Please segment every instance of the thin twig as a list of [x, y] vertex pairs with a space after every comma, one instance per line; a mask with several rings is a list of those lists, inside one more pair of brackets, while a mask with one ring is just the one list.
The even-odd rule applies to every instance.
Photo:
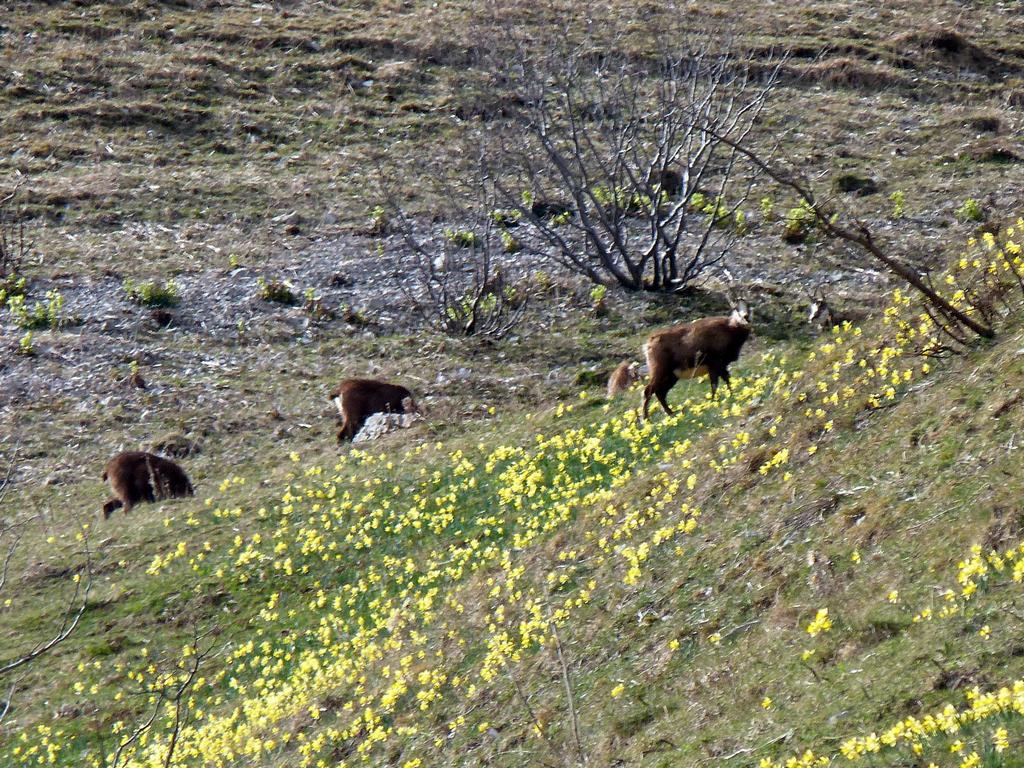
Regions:
[[562, 675], [573, 734], [579, 758], [580, 765], [585, 767], [588, 762], [583, 748], [579, 730], [579, 724], [568, 669], [563, 652], [563, 648], [555, 621], [549, 618], [549, 622], [555, 642], [556, 652]]

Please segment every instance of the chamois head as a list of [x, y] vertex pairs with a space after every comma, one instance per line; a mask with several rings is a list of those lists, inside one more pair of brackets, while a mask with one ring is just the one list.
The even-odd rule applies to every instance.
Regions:
[[809, 303], [808, 322], [823, 329], [828, 330], [848, 322], [852, 323], [865, 320], [869, 313], [862, 308], [848, 308], [841, 311], [832, 305], [828, 299], [823, 285], [819, 284], [807, 293]]

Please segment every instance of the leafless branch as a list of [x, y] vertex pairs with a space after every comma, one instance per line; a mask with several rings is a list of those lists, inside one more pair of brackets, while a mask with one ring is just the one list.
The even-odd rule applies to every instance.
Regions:
[[425, 321], [450, 336], [501, 338], [514, 328], [525, 315], [529, 298], [523, 282], [516, 277], [520, 270], [511, 255], [519, 246], [510, 231], [517, 222], [494, 220], [500, 213], [495, 209], [493, 192], [484, 178], [468, 191], [442, 180], [442, 197], [447, 203], [446, 219], [451, 223], [442, 230], [427, 223], [414, 221], [404, 212], [396, 194], [385, 187], [384, 194], [398, 230], [411, 257], [406, 280], [400, 287], [412, 305]]
[[[80, 573], [75, 573], [73, 593], [67, 604], [67, 608], [62, 614], [60, 626], [50, 638], [38, 641], [30, 650], [0, 663], [0, 679], [14, 671], [36, 660], [63, 642], [74, 632], [86, 610], [92, 583], [92, 557], [87, 535], [84, 539], [84, 563]], [[13, 553], [10, 549], [5, 559], [4, 569], [6, 573], [7, 564]], [[13, 547], [17, 546], [19, 540], [15, 540]]]
[[751, 148], [722, 133], [714, 126], [706, 125], [705, 130], [746, 157], [751, 163], [779, 184], [794, 191], [813, 214], [818, 227], [826, 234], [859, 247], [885, 266], [888, 271], [904, 280], [917, 291], [932, 309], [940, 315], [944, 321], [938, 324], [943, 328], [953, 325], [968, 329], [979, 337], [994, 338], [995, 334], [991, 326], [979, 322], [955, 306], [928, 284], [926, 277], [896, 257], [885, 251], [877, 244], [869, 227], [864, 222], [855, 220], [849, 225], [842, 224], [831, 207], [818, 201], [812, 189], [795, 175], [780, 168], [763, 158]]
[[9, 278], [17, 278], [32, 247], [25, 239], [25, 229], [24, 222], [19, 220], [11, 213], [10, 208], [18, 193], [20, 184], [0, 200], [0, 280], [5, 280]]
[[[524, 247], [598, 283], [616, 283], [630, 290], [679, 292], [728, 255], [737, 235], [735, 220], [760, 170], [737, 161], [743, 156], [707, 129], [707, 125], [738, 143], [746, 142], [778, 80], [778, 65], [758, 80], [751, 62], [729, 51], [712, 53], [707, 44], [689, 52], [680, 45], [648, 59], [594, 50], [592, 42], [556, 45], [544, 54], [516, 42], [504, 46], [493, 76], [515, 94], [508, 101], [519, 105], [510, 120], [496, 121], [485, 138], [484, 167], [505, 207], [515, 211], [530, 235], [523, 238]], [[745, 165], [745, 183], [738, 178]]]
[[[3, 481], [0, 484], [0, 502], [2, 502], [8, 491], [11, 485], [13, 476], [17, 463], [17, 459], [21, 444], [20, 437], [15, 444], [12, 453]], [[0, 589], [4, 583], [0, 580]]]
[[555, 621], [549, 617], [549, 623], [555, 643], [556, 653], [561, 672], [565, 690], [573, 737], [577, 751], [580, 765], [586, 767], [587, 759], [581, 740], [578, 719], [572, 687], [560, 637]]
[[187, 697], [197, 678], [204, 662], [213, 654], [216, 643], [211, 642], [202, 647], [205, 641], [213, 632], [213, 628], [200, 632], [197, 623], [193, 627], [193, 638], [190, 644], [189, 662], [185, 669], [181, 679], [167, 685], [161, 685], [156, 691], [149, 687], [143, 692], [147, 695], [157, 694], [152, 710], [146, 720], [133, 729], [129, 735], [121, 741], [108, 762], [106, 768], [118, 768], [127, 757], [130, 751], [152, 729], [166, 703], [171, 703], [173, 710], [166, 741], [166, 749], [162, 761], [164, 768], [169, 768], [177, 748], [182, 729], [187, 725], [191, 711]]
[[[83, 563], [73, 577], [74, 589], [61, 614], [60, 623], [52, 635], [39, 640], [28, 650], [0, 662], [0, 679], [8, 689], [7, 695], [0, 704], [0, 723], [9, 713], [21, 677], [31, 664], [51, 651], [70, 637], [77, 628], [86, 609], [92, 584], [92, 555], [87, 535], [84, 539]], [[4, 551], [0, 568], [0, 594], [7, 586], [12, 562], [22, 542], [25, 528], [35, 517], [15, 523], [0, 520], [0, 549]], [[9, 466], [4, 490], [12, 475], [17, 451]], [[8, 686], [4, 678], [14, 678]], [[14, 674], [21, 669], [22, 675]]]

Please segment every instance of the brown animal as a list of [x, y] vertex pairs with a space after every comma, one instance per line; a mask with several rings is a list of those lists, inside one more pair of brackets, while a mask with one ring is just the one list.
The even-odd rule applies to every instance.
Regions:
[[103, 517], [107, 520], [114, 510], [123, 507], [126, 514], [138, 503], [190, 496], [194, 495], [193, 486], [184, 471], [175, 462], [148, 452], [131, 451], [120, 453], [109, 460], [102, 475], [103, 481], [108, 481], [115, 497], [103, 505]]
[[682, 177], [678, 172], [672, 169], [653, 170], [649, 177], [648, 182], [651, 187], [656, 187], [667, 194], [670, 199], [676, 198], [682, 189]]
[[623, 360], [616, 368], [610, 376], [607, 387], [607, 396], [609, 400], [621, 393], [626, 391], [635, 383], [639, 380], [639, 363], [635, 361]]
[[834, 327], [848, 322], [853, 323], [865, 320], [869, 314], [865, 311], [853, 309], [844, 311], [839, 311], [830, 305], [823, 291], [816, 289], [814, 293], [810, 294], [810, 302], [808, 322], [817, 325], [824, 330], [830, 330]]
[[678, 325], [652, 333], [644, 348], [650, 375], [649, 382], [644, 389], [642, 412], [644, 418], [649, 418], [649, 405], [652, 395], [656, 397], [667, 414], [673, 413], [666, 400], [666, 395], [678, 380], [695, 378], [707, 374], [710, 379], [712, 397], [716, 395], [718, 382], [721, 378], [731, 390], [728, 366], [738, 358], [740, 351], [750, 334], [749, 312], [742, 301], [731, 315], [704, 318], [691, 323]]
[[343, 419], [342, 425], [337, 435], [338, 443], [354, 439], [370, 415], [377, 413], [391, 413], [400, 414], [418, 412], [418, 408], [413, 400], [411, 392], [403, 386], [376, 380], [352, 378], [343, 380], [340, 385], [330, 393], [330, 399], [334, 401]]

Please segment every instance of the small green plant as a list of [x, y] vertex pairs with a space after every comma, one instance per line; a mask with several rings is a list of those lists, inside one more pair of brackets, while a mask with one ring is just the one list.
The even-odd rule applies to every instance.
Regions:
[[522, 245], [519, 240], [506, 230], [502, 230], [500, 236], [505, 252], [510, 254], [519, 252], [522, 248]]
[[381, 205], [377, 205], [370, 211], [370, 217], [369, 234], [377, 236], [384, 234], [388, 229], [390, 222], [386, 209]]
[[471, 231], [467, 230], [447, 228], [444, 231], [446, 239], [455, 246], [461, 248], [471, 248], [479, 244], [479, 239], [477, 235]]
[[238, 267], [240, 264], [239, 256], [235, 253], [231, 253], [229, 256], [229, 267], [233, 269]]
[[785, 242], [795, 244], [804, 242], [815, 228], [816, 216], [814, 212], [805, 202], [801, 202], [798, 206], [789, 210], [785, 219], [785, 225], [782, 238]]
[[700, 192], [695, 192], [691, 197], [689, 203], [689, 211], [697, 213], [703, 213], [711, 218], [714, 226], [721, 227], [728, 227], [733, 224], [733, 220], [728, 214], [728, 208], [723, 197], [717, 196], [713, 198]]
[[747, 223], [746, 216], [742, 210], [736, 210], [734, 216], [733, 227], [736, 234], [741, 236], [747, 234], [749, 227]]
[[774, 204], [772, 199], [766, 196], [766, 197], [761, 198], [759, 205], [761, 214], [764, 221], [770, 221], [774, 219]]
[[171, 307], [177, 306], [180, 302], [180, 290], [176, 283], [170, 280], [161, 285], [154, 281], [149, 281], [137, 283], [127, 278], [122, 285], [130, 301], [138, 305], [152, 308]]
[[0, 278], [0, 308], [6, 305], [9, 298], [16, 296], [24, 296], [27, 292], [27, 282], [26, 278], [11, 274], [4, 278]]
[[49, 290], [46, 295], [46, 302], [37, 302], [31, 308], [27, 305], [23, 294], [15, 295], [8, 298], [7, 306], [19, 327], [30, 330], [44, 328], [59, 329], [64, 324], [63, 311], [64, 299], [57, 290]]
[[890, 214], [891, 218], [896, 219], [902, 218], [905, 214], [906, 194], [901, 190], [896, 190], [889, 195], [889, 199], [892, 204], [892, 209]]
[[596, 285], [590, 292], [590, 297], [593, 304], [593, 309], [596, 315], [603, 318], [607, 313], [607, 305], [606, 303], [607, 289], [606, 285]]
[[27, 331], [21, 338], [19, 341], [18, 353], [25, 356], [35, 356], [35, 350], [32, 342], [33, 340], [33, 336], [32, 331]]
[[985, 217], [981, 204], [975, 198], [967, 198], [964, 202], [956, 211], [956, 215], [959, 220], [964, 221], [983, 222]]
[[313, 288], [311, 287], [304, 290], [304, 304], [303, 309], [313, 320], [318, 321], [327, 320], [334, 317], [334, 313], [325, 306], [321, 297], [317, 297]]
[[271, 280], [269, 281], [260, 276], [257, 281], [258, 293], [259, 298], [265, 301], [291, 306], [296, 304], [298, 300], [293, 290], [293, 286], [286, 281]]
[[490, 215], [491, 221], [497, 226], [503, 228], [509, 228], [517, 226], [521, 219], [521, 212], [517, 210], [491, 210]]

